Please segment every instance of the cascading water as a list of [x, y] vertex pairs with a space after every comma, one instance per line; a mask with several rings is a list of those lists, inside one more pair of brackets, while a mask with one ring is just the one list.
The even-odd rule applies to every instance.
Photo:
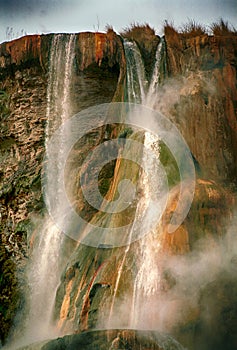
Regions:
[[[153, 297], [156, 294], [160, 287], [161, 278], [160, 274], [158, 256], [160, 244], [154, 231], [151, 231], [148, 236], [138, 241], [137, 256], [137, 270], [133, 288], [132, 305], [132, 309], [130, 319], [130, 328], [139, 329], [146, 328], [153, 329], [152, 320], [152, 314], [148, 305]], [[153, 179], [148, 179], [145, 173], [141, 173], [140, 185], [143, 190], [143, 196], [140, 200], [137, 207], [135, 219], [140, 216], [142, 216], [142, 225], [141, 229], [144, 230], [151, 220], [154, 220], [154, 213], [151, 211], [144, 215], [145, 210], [149, 203], [150, 199], [154, 194], [155, 191], [157, 196], [162, 193], [163, 174], [159, 174], [159, 171], [155, 171], [156, 168], [154, 163], [149, 160], [144, 153], [142, 161], [148, 166]], [[145, 131], [144, 142], [144, 146], [157, 154], [157, 158], [155, 161], [159, 161], [159, 140], [149, 133]], [[148, 314], [144, 316], [144, 310], [149, 310]], [[150, 186], [152, 182], [154, 186]]]
[[[158, 257], [159, 253], [160, 244], [154, 232], [150, 232], [149, 236], [138, 241], [138, 248], [137, 271], [134, 284], [132, 310], [130, 320], [130, 327], [138, 329], [145, 328], [151, 329], [156, 327], [153, 323], [154, 315], [152, 314], [157, 312], [149, 305], [155, 305], [153, 302], [153, 298], [157, 298], [157, 292], [159, 291], [161, 284], [161, 279], [159, 261]], [[150, 108], [154, 108], [155, 102], [159, 93], [159, 86], [160, 82], [162, 57], [165, 51], [165, 43], [162, 37], [157, 48], [154, 68], [148, 90], [142, 101], [143, 104]], [[136, 216], [143, 215], [144, 207], [151, 197], [153, 192], [162, 193], [163, 174], [158, 171], [154, 173], [155, 169], [155, 164], [150, 163], [149, 167], [153, 176], [153, 181], [149, 181], [144, 173], [141, 174], [140, 182], [144, 193], [143, 197], [138, 204]], [[147, 149], [155, 152], [157, 156], [156, 162], [157, 160], [159, 163], [159, 154], [160, 150], [159, 145], [159, 139], [148, 132], [145, 132], [144, 139], [144, 145]], [[146, 221], [152, 219], [148, 216], [145, 216], [143, 223], [146, 227]], [[144, 152], [143, 163], [147, 163], [149, 161]], [[148, 183], [155, 183], [155, 187], [151, 188]], [[128, 89], [130, 88], [128, 84]]]
[[[20, 344], [28, 344], [32, 342], [48, 338], [52, 338], [56, 334], [51, 320], [57, 287], [59, 283], [62, 270], [62, 263], [60, 251], [62, 247], [64, 236], [49, 217], [45, 217], [45, 221], [34, 237], [33, 250], [30, 263], [28, 275], [30, 294], [28, 318], [26, 322], [25, 331]], [[75, 45], [75, 35], [65, 35], [59, 34], [53, 36], [50, 60], [47, 96], [47, 120], [45, 146], [46, 150], [46, 160], [47, 162], [48, 141], [55, 130], [70, 117], [70, 86], [73, 69], [73, 64]], [[45, 175], [45, 201], [52, 193], [55, 200], [55, 209], [59, 215], [64, 213], [64, 204], [61, 198], [61, 191], [59, 177], [62, 172], [62, 156], [65, 151], [66, 142], [70, 137], [70, 129], [68, 133], [63, 135], [58, 146], [57, 160], [55, 159], [57, 166], [54, 172], [47, 172]]]
[[146, 96], [146, 91], [148, 82], [147, 81], [143, 62], [142, 57], [136, 42], [125, 39], [124, 42], [124, 49], [126, 58], [127, 70], [127, 94], [128, 102], [139, 103], [145, 104], [144, 103]]
[[[18, 342], [18, 346], [57, 336], [57, 332], [51, 320], [57, 288], [62, 270], [61, 249], [63, 245], [64, 236], [48, 217], [42, 227], [37, 233], [34, 242], [34, 248], [28, 275], [31, 295], [29, 305], [28, 319], [22, 342]], [[46, 138], [45, 144], [46, 148], [46, 160], [47, 155], [49, 139], [57, 128], [70, 117], [70, 83], [72, 78], [75, 43], [75, 35], [59, 35], [53, 37], [50, 59], [47, 99], [47, 115]], [[150, 232], [149, 237], [142, 238], [138, 243], [136, 264], [137, 268], [133, 289], [132, 306], [127, 325], [131, 328], [144, 328], [144, 324], [147, 320], [147, 328], [153, 328], [149, 315], [145, 315], [141, 323], [141, 315], [145, 307], [149, 307], [149, 302], [156, 296], [160, 286], [160, 272], [157, 259], [157, 254], [159, 250], [159, 243]], [[135, 42], [124, 40], [124, 47], [127, 65], [127, 94], [128, 102], [140, 103], [153, 109], [159, 88], [161, 63], [164, 52], [164, 43], [162, 39], [157, 48], [155, 64], [150, 84], [147, 79], [141, 54]], [[67, 140], [70, 140], [70, 130], [66, 130], [59, 140], [57, 156], [55, 160], [57, 166], [46, 173], [45, 198], [46, 204], [49, 196], [54, 198], [54, 209], [58, 217], [63, 217], [64, 211], [64, 204], [61, 200], [61, 189], [59, 184], [62, 183], [62, 160], [65, 152]], [[135, 221], [142, 222], [141, 231], [146, 226], [147, 220], [151, 219], [152, 213], [145, 213], [150, 199], [154, 192], [160, 193], [163, 179], [161, 175], [155, 171], [152, 163], [147, 164], [149, 160], [144, 152], [142, 160], [153, 174], [152, 184], [156, 184], [151, 188], [146, 174], [142, 172], [139, 182], [142, 189], [143, 195], [139, 202], [136, 210]], [[130, 248], [127, 244], [118, 272], [113, 295], [107, 327], [110, 328], [116, 304], [116, 297], [122, 272]], [[144, 144], [148, 151], [153, 150], [159, 161], [159, 140], [149, 133], [144, 132]]]
[[[162, 58], [164, 58], [166, 52], [165, 49], [165, 43], [164, 38], [161, 38], [157, 48], [155, 59], [155, 63], [149, 87], [148, 92], [145, 98], [144, 104], [151, 108], [154, 108], [155, 99], [157, 95], [159, 92], [159, 87], [161, 80], [161, 68]], [[163, 62], [166, 62], [165, 58]]]
[[[151, 312], [144, 317], [144, 310], [156, 295], [160, 287], [160, 281], [161, 279], [159, 265], [157, 258], [160, 245], [154, 233], [150, 232], [149, 236], [142, 239], [137, 242], [138, 246], [136, 260], [137, 270], [133, 288], [132, 305], [128, 323], [129, 328], [144, 328], [145, 323], [147, 328], [153, 328]], [[155, 63], [150, 83], [148, 84], [141, 54], [136, 43], [132, 41], [124, 40], [124, 45], [127, 67], [127, 98], [129, 103], [140, 103], [153, 109], [159, 90], [162, 57], [165, 51], [164, 47], [165, 43], [162, 38], [157, 48]], [[143, 195], [139, 201], [137, 207], [132, 230], [142, 230], [145, 232], [151, 221], [154, 220], [154, 214], [155, 210], [145, 211], [149, 206], [150, 200], [154, 195], [162, 198], [162, 193], [165, 173], [159, 171], [159, 167], [154, 162], [159, 163], [159, 154], [160, 150], [158, 138], [148, 132], [144, 132], [144, 145], [146, 149], [151, 151], [156, 155], [156, 159], [150, 159], [145, 151], [142, 158], [143, 168], [149, 169], [149, 174], [152, 174], [152, 179], [147, 177], [146, 173], [142, 172], [140, 177], [139, 184]], [[114, 290], [108, 323], [109, 325], [116, 307], [116, 297], [123, 267], [126, 261], [126, 258], [129, 252], [130, 246], [128, 245], [125, 249], [123, 258], [120, 265]], [[136, 222], [139, 222], [139, 228], [137, 227]]]
[[139, 49], [135, 41], [124, 40], [124, 49], [126, 58], [127, 72], [127, 96], [128, 102], [135, 103], [140, 103], [152, 108], [154, 107], [154, 100], [157, 95], [161, 78], [161, 67], [162, 59], [165, 54], [165, 43], [164, 38], [161, 38], [156, 51], [155, 62], [153, 71], [149, 85], [147, 79], [144, 65], [142, 57]]

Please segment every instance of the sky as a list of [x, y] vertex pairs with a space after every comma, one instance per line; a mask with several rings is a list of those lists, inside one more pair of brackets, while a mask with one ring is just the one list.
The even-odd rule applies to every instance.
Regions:
[[163, 24], [165, 20], [172, 21], [177, 28], [191, 19], [203, 24], [208, 25], [222, 17], [237, 28], [237, 0], [99, 0], [0, 0], [0, 42], [6, 41], [22, 35], [24, 33], [33, 34], [60, 32], [101, 31], [105, 30], [106, 25], [112, 25], [116, 32], [120, 32], [126, 27], [135, 22], [142, 23], [148, 23], [156, 30], [157, 34], [162, 35]]

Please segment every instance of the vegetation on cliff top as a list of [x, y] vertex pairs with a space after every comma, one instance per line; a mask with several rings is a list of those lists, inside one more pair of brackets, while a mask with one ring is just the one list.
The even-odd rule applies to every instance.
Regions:
[[157, 46], [160, 40], [159, 36], [157, 36], [154, 29], [150, 27], [148, 23], [142, 24], [134, 23], [127, 27], [120, 33], [122, 37], [131, 40], [135, 41], [141, 53], [144, 63], [147, 78], [149, 79], [151, 77], [154, 63]]
[[219, 36], [237, 35], [237, 31], [232, 25], [227, 22], [229, 21], [224, 21], [222, 18], [217, 21], [212, 23], [209, 27], [201, 24], [192, 19], [191, 19], [186, 23], [181, 26], [181, 28], [176, 28], [173, 22], [165, 21], [164, 24], [164, 32], [165, 36], [177, 35], [177, 34], [181, 35], [186, 38], [190, 38], [207, 34], [211, 32], [212, 35]]
[[125, 28], [124, 29], [121, 33], [121, 35], [125, 38], [132, 40], [136, 40], [141, 41], [139, 40], [145, 39], [146, 36], [154, 36], [155, 34], [155, 30], [149, 26], [150, 25], [146, 23], [144, 24], [132, 23], [131, 25]]

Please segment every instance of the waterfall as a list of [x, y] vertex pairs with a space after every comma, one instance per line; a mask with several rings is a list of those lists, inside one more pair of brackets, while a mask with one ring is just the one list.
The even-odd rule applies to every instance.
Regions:
[[[23, 345], [50, 338], [56, 337], [59, 333], [52, 321], [52, 316], [57, 288], [59, 284], [63, 265], [61, 250], [63, 247], [64, 235], [55, 225], [50, 218], [45, 216], [45, 221], [37, 231], [34, 240], [34, 247], [31, 258], [28, 275], [30, 290], [29, 310], [23, 340], [18, 345]], [[47, 95], [47, 120], [45, 141], [46, 159], [49, 154], [49, 141], [55, 130], [71, 116], [70, 86], [73, 72], [73, 64], [76, 35], [65, 35], [59, 34], [53, 36], [50, 56]], [[161, 279], [158, 259], [159, 243], [152, 233], [137, 242], [137, 269], [133, 289], [133, 293], [128, 324], [131, 328], [143, 328], [140, 319], [145, 306], [156, 296], [160, 288]], [[127, 65], [127, 94], [128, 102], [140, 103], [149, 107], [153, 108], [153, 102], [159, 92], [160, 75], [162, 56], [164, 52], [164, 43], [162, 39], [157, 48], [155, 63], [150, 83], [147, 78], [141, 54], [136, 42], [124, 40], [124, 47]], [[65, 131], [58, 140], [56, 156], [56, 166], [46, 170], [44, 187], [45, 201], [54, 198], [53, 210], [57, 213], [57, 217], [63, 217], [65, 209], [62, 199], [60, 186], [63, 174], [62, 163], [70, 136], [70, 130]], [[146, 210], [153, 192], [160, 193], [162, 184], [162, 176], [153, 170], [153, 184], [157, 184], [151, 188], [146, 174], [141, 173], [139, 184], [143, 191], [143, 195], [138, 204], [135, 217], [142, 224], [139, 230], [143, 230], [149, 220], [153, 220], [152, 213]], [[120, 264], [113, 294], [107, 327], [110, 328], [110, 322], [113, 317], [113, 313], [116, 308], [116, 297], [122, 272], [130, 247], [126, 245], [123, 258]], [[147, 149], [152, 149], [159, 156], [159, 140], [152, 134], [144, 132], [144, 144]], [[153, 163], [148, 164], [145, 152], [141, 161], [146, 164], [146, 168], [153, 169]], [[148, 315], [146, 319], [148, 328], [153, 328]]]
[[145, 98], [146, 94], [147, 85], [148, 83], [146, 77], [145, 70], [141, 54], [137, 45], [135, 41], [130, 41], [126, 39], [124, 41], [124, 49], [126, 58], [127, 70], [127, 94], [128, 102], [140, 103], [144, 103]]
[[[30, 290], [30, 296], [28, 318], [23, 339], [25, 344], [44, 339], [51, 338], [56, 335], [51, 319], [55, 300], [55, 294], [59, 283], [62, 270], [62, 258], [60, 253], [62, 246], [64, 235], [55, 225], [50, 218], [45, 216], [44, 222], [41, 228], [36, 233], [34, 240], [28, 275]], [[47, 96], [47, 119], [45, 145], [47, 161], [48, 143], [50, 138], [54, 131], [71, 116], [70, 103], [70, 85], [73, 69], [73, 63], [76, 37], [74, 34], [68, 35], [58, 34], [53, 37], [50, 57]], [[53, 195], [55, 199], [54, 208], [60, 216], [64, 213], [64, 204], [61, 198], [61, 190], [59, 177], [62, 172], [62, 162], [61, 160], [66, 148], [66, 143], [70, 136], [70, 129], [67, 134], [63, 134], [57, 147], [58, 151], [56, 160], [57, 164], [56, 170], [53, 173], [48, 171], [45, 175], [45, 189], [44, 193], [46, 203], [49, 196]]]
[[156, 51], [155, 62], [155, 63], [150, 83], [148, 92], [146, 96], [145, 104], [149, 107], [154, 108], [155, 98], [157, 94], [159, 91], [159, 87], [161, 80], [161, 66], [162, 58], [164, 57], [165, 53], [165, 43], [164, 38], [161, 38]]
[[[131, 309], [128, 315], [128, 319], [127, 324], [129, 328], [139, 329], [146, 328], [151, 328], [155, 329], [155, 325], [153, 321], [157, 315], [152, 315], [152, 311], [144, 313], [146, 307], [150, 309], [149, 304], [153, 301], [161, 287], [161, 279], [159, 261], [158, 257], [160, 248], [160, 244], [154, 232], [150, 232], [148, 236], [141, 239], [137, 242], [136, 268], [131, 305]], [[145, 69], [141, 54], [137, 45], [134, 41], [128, 41], [127, 38], [124, 42], [124, 46], [127, 68], [127, 98], [129, 103], [140, 103], [148, 107], [153, 108], [159, 92], [159, 86], [161, 78], [161, 64], [164, 53], [165, 43], [163, 39], [160, 42], [157, 47], [155, 62], [151, 79], [149, 84], [146, 76]], [[142, 156], [142, 168], [149, 169], [149, 174], [152, 174], [152, 178], [148, 178], [147, 174], [142, 170], [139, 181], [139, 188], [141, 188], [142, 196], [137, 205], [134, 221], [131, 231], [138, 230], [146, 232], [146, 227], [150, 226], [150, 222], [156, 220], [156, 212], [153, 207], [149, 208], [150, 200], [153, 196], [161, 199], [165, 173], [159, 171], [159, 167], [155, 166], [154, 162], [159, 162], [159, 155], [160, 149], [158, 137], [148, 132], [144, 132], [144, 145], [148, 151], [150, 150], [156, 155], [156, 159], [149, 158], [146, 151]], [[107, 327], [112, 327], [114, 318], [116, 327], [122, 326], [116, 323], [116, 296], [123, 268], [130, 249], [129, 244], [124, 251], [124, 255], [119, 268], [113, 293], [112, 300]], [[146, 112], [149, 113], [149, 108]]]
[[[160, 245], [157, 236], [154, 232], [150, 232], [148, 236], [138, 241], [137, 256], [137, 271], [134, 283], [132, 301], [132, 308], [130, 318], [130, 328], [140, 329], [144, 328], [155, 329], [155, 325], [156, 311], [151, 306], [154, 301], [157, 297], [157, 293], [159, 292], [161, 279], [158, 257]], [[164, 180], [164, 174], [158, 172], [154, 173], [155, 168], [154, 164], [147, 164], [149, 160], [144, 152], [142, 162], [150, 167], [153, 180], [147, 178], [143, 171], [140, 178], [140, 186], [142, 187], [144, 195], [138, 204], [135, 219], [136, 221], [136, 216], [143, 215], [144, 209], [155, 191], [156, 194], [162, 193], [162, 184]], [[155, 104], [159, 90], [162, 54], [163, 56], [165, 43], [162, 38], [157, 47], [155, 62], [151, 78], [147, 92], [142, 100], [143, 104], [153, 109]], [[159, 155], [160, 150], [158, 137], [148, 132], [145, 132], [144, 139], [144, 146], [156, 153], [157, 157], [156, 161], [159, 162]], [[143, 218], [143, 224], [146, 228], [146, 222], [152, 219], [149, 213]], [[137, 70], [137, 74], [145, 68], [141, 68]], [[128, 83], [127, 89], [131, 89], [131, 87]], [[154, 187], [149, 186], [152, 183]]]
[[164, 38], [161, 38], [159, 43], [157, 47], [155, 58], [155, 62], [150, 82], [149, 84], [148, 82], [142, 57], [139, 49], [135, 41], [130, 41], [124, 38], [124, 49], [126, 58], [127, 72], [127, 96], [128, 102], [136, 103], [140, 103], [145, 105], [151, 108], [154, 107], [154, 99], [158, 91], [161, 78], [161, 67], [162, 59], [165, 54], [165, 43]]
[[[130, 319], [130, 327], [136, 329], [143, 328], [145, 324], [148, 329], [153, 328], [151, 316], [151, 311], [148, 316], [148, 319], [144, 320], [144, 311], [147, 307], [146, 306], [157, 293], [160, 287], [161, 281], [159, 262], [158, 258], [160, 243], [155, 232], [151, 231], [148, 236], [141, 239], [137, 242], [138, 246], [137, 251], [137, 261], [136, 259], [137, 270], [133, 288], [132, 305], [132, 309]], [[140, 186], [143, 190], [143, 195], [138, 204], [135, 217], [135, 221], [139, 216], [139, 221], [142, 221], [141, 230], [145, 230], [147, 225], [154, 219], [154, 211], [151, 209], [145, 216], [144, 214], [149, 204], [150, 199], [156, 192], [156, 196], [162, 197], [161, 193], [162, 193], [163, 174], [161, 174], [157, 171], [154, 163], [146, 157], [146, 153], [144, 153], [142, 160], [149, 168], [153, 178], [149, 180], [143, 171], [140, 178]], [[152, 151], [156, 153], [159, 162], [159, 140], [151, 134], [145, 131], [144, 142], [144, 146]], [[154, 186], [150, 186], [152, 182]]]

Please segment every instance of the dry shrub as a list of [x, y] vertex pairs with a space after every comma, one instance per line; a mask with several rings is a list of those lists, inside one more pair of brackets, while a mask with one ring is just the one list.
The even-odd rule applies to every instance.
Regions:
[[217, 22], [215, 22], [211, 24], [210, 28], [213, 34], [214, 35], [219, 36], [234, 35], [232, 34], [236, 35], [237, 33], [236, 29], [232, 26], [229, 25], [228, 21], [224, 21], [222, 18]]
[[149, 26], [150, 25], [146, 23], [144, 24], [132, 23], [129, 27], [123, 28], [125, 29], [121, 32], [121, 36], [130, 40], [134, 40], [139, 41], [143, 40], [150, 36], [155, 36], [155, 30]]
[[181, 27], [180, 33], [186, 38], [190, 38], [198, 36], [201, 36], [206, 34], [206, 29], [202, 24], [198, 23], [194, 20], [190, 19], [192, 20], [187, 21], [189, 22], [185, 24]]
[[151, 76], [154, 63], [157, 46], [160, 40], [160, 38], [155, 34], [155, 30], [148, 25], [147, 23], [143, 24], [133, 23], [129, 27], [125, 28], [121, 34], [121, 36], [129, 40], [134, 40], [137, 44], [139, 48], [144, 62], [146, 74], [148, 78]]
[[105, 31], [108, 33], [106, 34], [111, 33], [113, 32], [114, 34], [114, 30], [112, 25], [108, 24], [105, 26]]
[[178, 34], [178, 32], [175, 27], [173, 22], [168, 22], [167, 19], [164, 23], [164, 35], [167, 36], [173, 36]]

